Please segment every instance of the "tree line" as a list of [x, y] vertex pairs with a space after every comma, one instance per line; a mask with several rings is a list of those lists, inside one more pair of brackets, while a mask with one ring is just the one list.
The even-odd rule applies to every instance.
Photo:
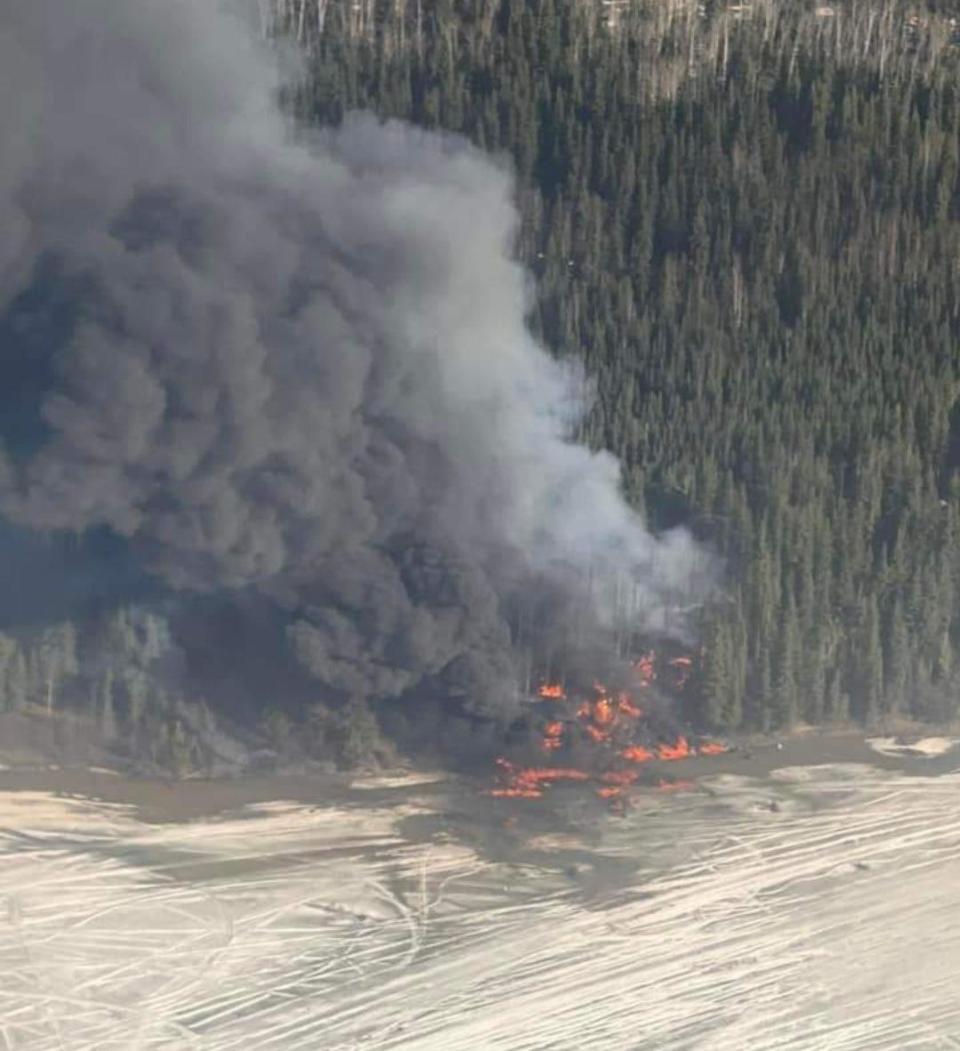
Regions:
[[[353, 767], [365, 762], [390, 761], [394, 754], [379, 729], [375, 716], [361, 697], [336, 710], [321, 702], [285, 706], [275, 697], [261, 697], [252, 711], [243, 711], [243, 696], [233, 696], [233, 711], [205, 694], [203, 678], [197, 676], [164, 611], [147, 605], [129, 605], [82, 614], [49, 624], [0, 633], [0, 713], [27, 718], [45, 731], [47, 754], [69, 753], [90, 743], [138, 772], [185, 775], [208, 775], [252, 766], [270, 769], [278, 759]], [[10, 738], [0, 742], [16, 751], [23, 740], [20, 726], [7, 721]], [[84, 741], [68, 741], [72, 732]]]
[[203, 702], [189, 702], [181, 684], [181, 654], [171, 639], [166, 618], [160, 613], [137, 607], [123, 607], [98, 616], [86, 616], [16, 633], [0, 633], [0, 712], [47, 717], [52, 736], [64, 736], [56, 717], [66, 713], [84, 718], [84, 733], [93, 730], [102, 744], [137, 767], [185, 773], [211, 769], [217, 758], [215, 743], [217, 736], [215, 715]]

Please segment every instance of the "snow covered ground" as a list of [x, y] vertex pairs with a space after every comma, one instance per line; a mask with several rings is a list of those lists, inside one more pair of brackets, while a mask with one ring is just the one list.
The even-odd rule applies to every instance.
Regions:
[[945, 737], [927, 737], [908, 743], [904, 743], [893, 737], [867, 739], [869, 744], [878, 754], [895, 757], [907, 755], [920, 756], [928, 758], [936, 758], [947, 754], [955, 750], [959, 742], [955, 738]]
[[436, 831], [436, 798], [411, 785], [399, 803], [314, 807], [279, 801], [216, 820], [149, 826], [126, 807], [25, 791], [0, 797], [0, 1049], [62, 1049], [408, 1049], [656, 1049], [863, 1051], [960, 1048], [960, 774], [921, 778], [859, 764], [780, 769], [764, 779], [718, 773], [690, 794], [644, 795], [627, 817], [551, 835], [540, 826], [523, 853], [524, 821], [540, 801], [493, 802], [492, 828], [509, 815], [517, 848], [507, 861]]

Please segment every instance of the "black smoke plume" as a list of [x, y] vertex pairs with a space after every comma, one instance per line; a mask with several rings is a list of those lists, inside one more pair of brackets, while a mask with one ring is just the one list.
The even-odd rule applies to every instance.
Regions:
[[[618, 463], [568, 441], [582, 383], [574, 368], [555, 362], [527, 333], [528, 277], [511, 256], [516, 221], [510, 174], [461, 140], [359, 115], [327, 133], [296, 132], [277, 110], [278, 62], [235, 11], [204, 0], [31, 0], [6, 6], [0, 38], [0, 303], [3, 449], [0, 453], [0, 509], [12, 527], [37, 533], [99, 531], [115, 537], [174, 595], [215, 595], [218, 608], [257, 609], [249, 624], [270, 622], [261, 657], [306, 669], [320, 698], [444, 697], [474, 716], [509, 717], [523, 672], [518, 654], [549, 630], [583, 633], [583, 617], [602, 623], [616, 576], [629, 581], [632, 619], [655, 624], [694, 587], [705, 563], [685, 533], [653, 538], [620, 497]], [[257, 632], [214, 634], [220, 647], [243, 646], [243, 661], [255, 664]]]

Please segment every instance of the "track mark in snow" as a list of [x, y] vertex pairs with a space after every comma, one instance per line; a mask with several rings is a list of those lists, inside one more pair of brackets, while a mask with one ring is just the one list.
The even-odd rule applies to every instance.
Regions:
[[[606, 856], [642, 859], [641, 872], [604, 903], [590, 900], [557, 870], [527, 868], [527, 878], [452, 844], [411, 844], [399, 834], [401, 810], [341, 811], [275, 803], [244, 819], [155, 827], [139, 824], [123, 809], [41, 796], [0, 797], [0, 823], [34, 829], [0, 835], [0, 1049], [121, 1049], [388, 1049], [506, 1051], [595, 1048], [631, 1051], [901, 1051], [960, 1047], [960, 859], [960, 777], [909, 778], [864, 768], [835, 767], [781, 772], [772, 785], [719, 777], [710, 798], [670, 799], [605, 830]], [[773, 794], [782, 801], [781, 813], [762, 810]]]

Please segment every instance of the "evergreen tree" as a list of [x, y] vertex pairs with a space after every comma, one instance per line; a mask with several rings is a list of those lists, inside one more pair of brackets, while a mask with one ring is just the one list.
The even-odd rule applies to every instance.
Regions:
[[531, 325], [555, 355], [583, 359], [597, 393], [576, 437], [620, 456], [629, 495], [655, 525], [685, 522], [724, 555], [730, 589], [742, 595], [743, 646], [733, 630], [710, 627], [698, 709], [711, 723], [736, 721], [731, 683], [741, 675], [743, 720], [750, 726], [855, 716], [867, 720], [898, 710], [906, 697], [944, 696], [960, 634], [960, 300], [953, 261], [960, 257], [960, 113], [956, 90], [960, 53], [943, 11], [918, 24], [910, 47], [865, 4], [826, 24], [799, 5], [759, 5], [735, 19], [724, 7], [708, 7], [700, 20], [640, 3], [621, 11], [612, 30], [603, 9], [566, 0], [533, 0], [517, 6], [483, 0], [479, 7], [455, 3], [393, 5], [379, 13], [375, 31], [335, 17], [310, 44], [310, 72], [291, 101], [302, 119], [334, 123], [355, 106], [463, 134], [487, 150], [509, 153], [515, 160], [521, 218], [517, 247], [537, 278]]

